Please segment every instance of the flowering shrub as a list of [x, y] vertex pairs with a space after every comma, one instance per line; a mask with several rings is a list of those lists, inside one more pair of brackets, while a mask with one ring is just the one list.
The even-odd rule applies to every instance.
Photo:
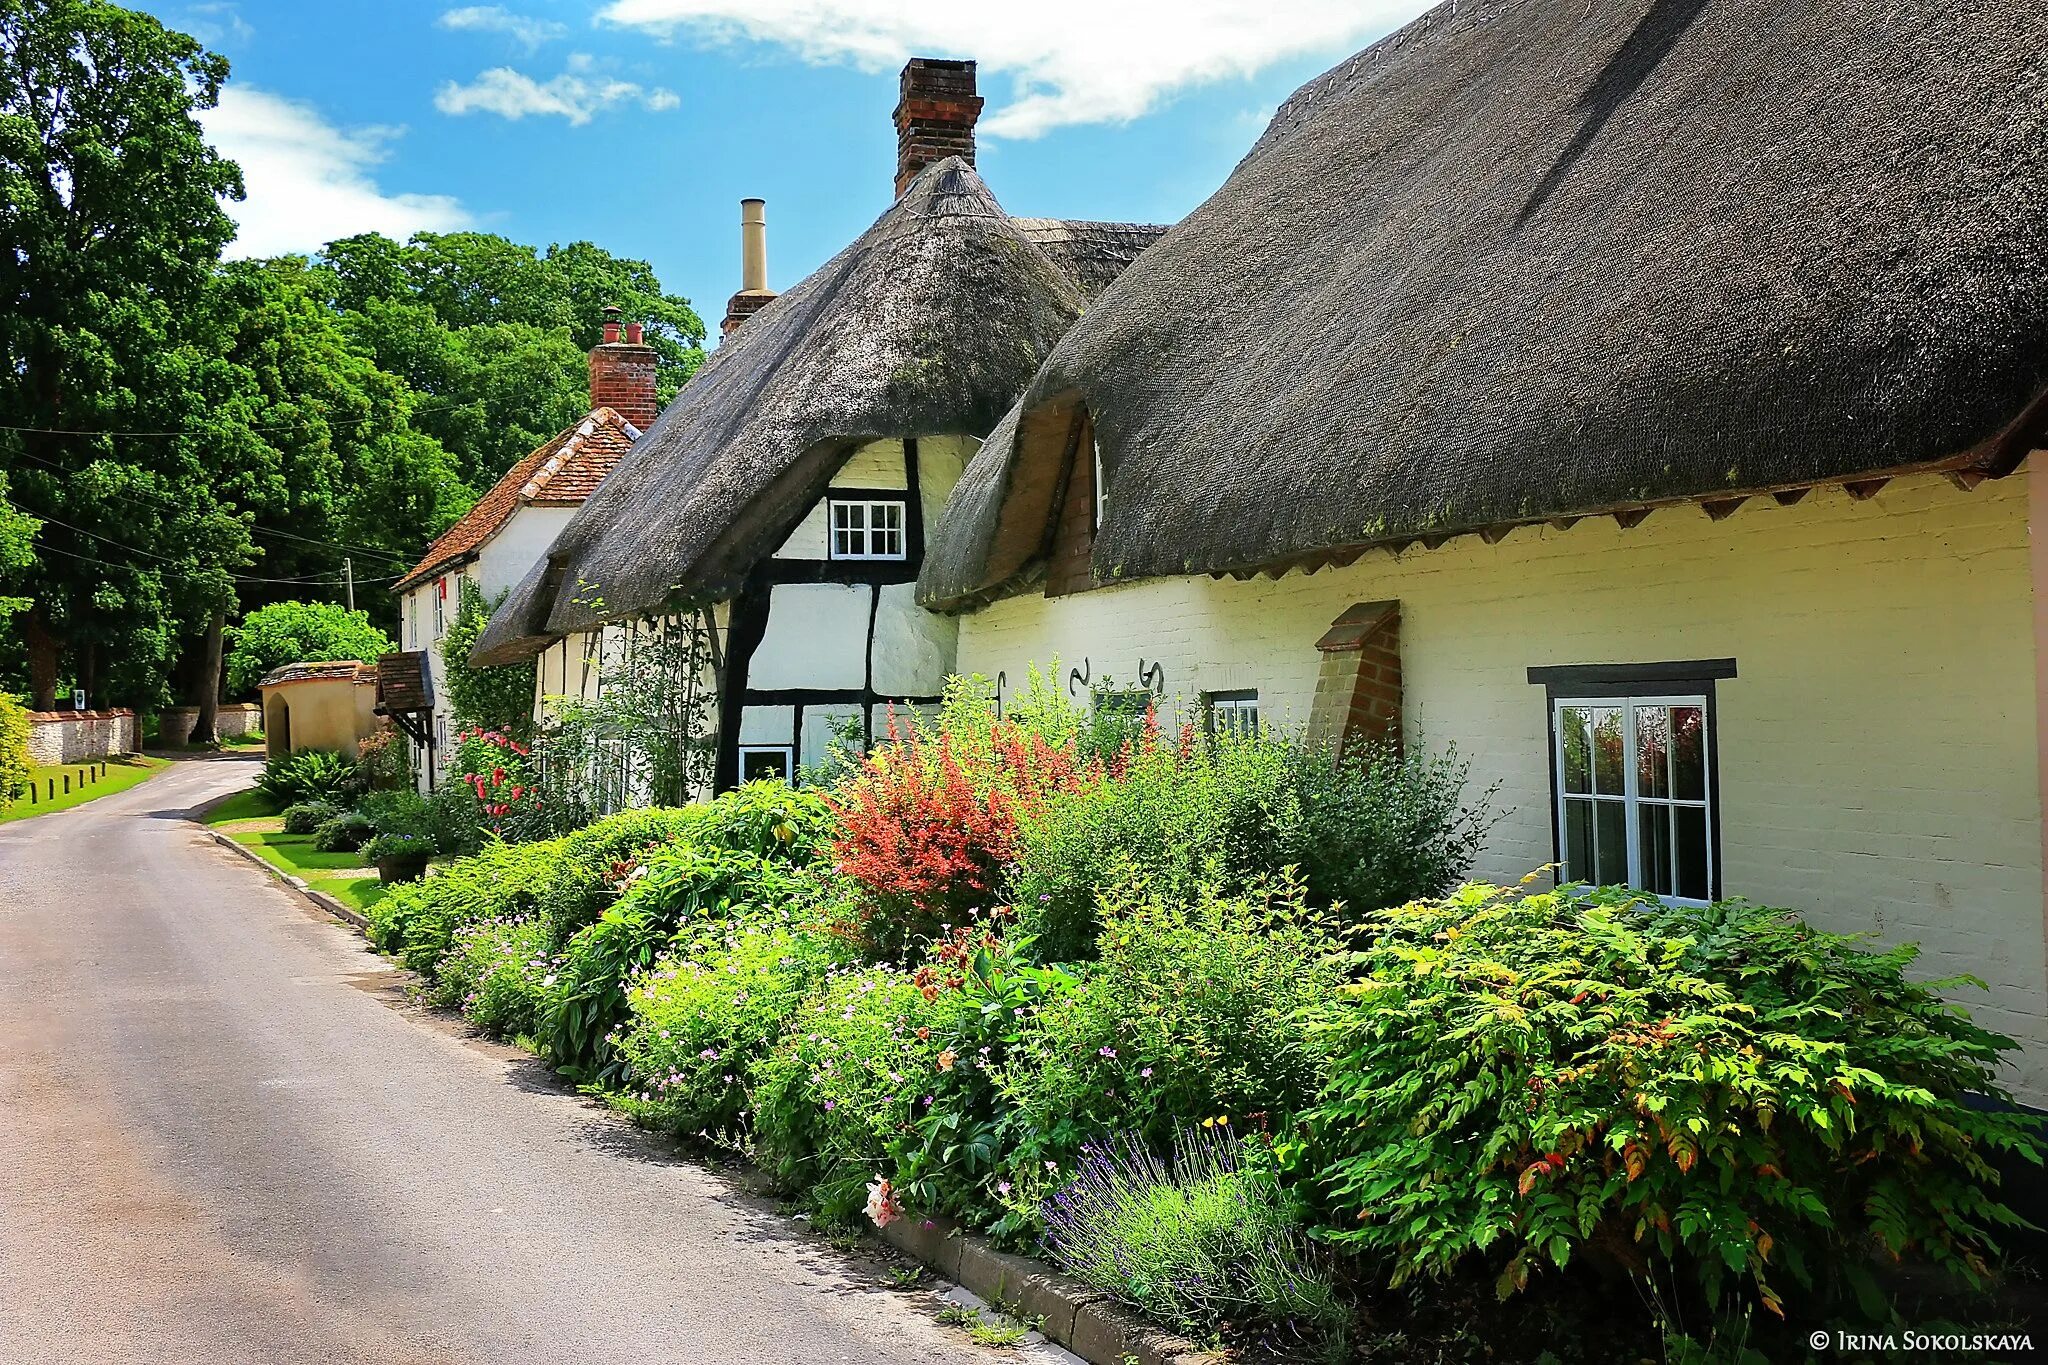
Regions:
[[478, 826], [491, 837], [514, 841], [536, 838], [547, 833], [547, 813], [528, 745], [499, 730], [467, 729], [458, 734], [445, 776], [448, 787], [468, 792]]
[[1181, 1129], [1166, 1160], [1132, 1135], [1087, 1144], [1080, 1155], [1077, 1175], [1041, 1205], [1048, 1252], [1062, 1268], [1176, 1329], [1199, 1338], [1213, 1338], [1226, 1327], [1235, 1341], [1253, 1337], [1270, 1354], [1339, 1356], [1347, 1313], [1329, 1276], [1315, 1265], [1279, 1183], [1271, 1155], [1260, 1146], [1239, 1141], [1226, 1126]]
[[546, 947], [544, 928], [533, 918], [487, 920], [458, 929], [442, 962], [432, 998], [443, 1007], [458, 1008], [467, 1020], [482, 1031], [505, 1038], [531, 1034], [542, 1002], [554, 982], [557, 963]]
[[518, 845], [492, 842], [476, 855], [455, 860], [428, 880], [396, 887], [369, 908], [369, 936], [374, 947], [399, 954], [404, 965], [433, 979], [458, 930], [481, 921], [531, 918], [537, 914], [540, 896], [552, 881], [560, 850], [559, 842]]
[[891, 1149], [935, 1103], [934, 1088], [943, 1073], [941, 1059], [964, 1014], [975, 1007], [962, 992], [949, 990], [929, 999], [908, 971], [878, 967], [837, 976], [796, 1015], [779, 1047], [755, 1067], [756, 1148], [784, 1188], [804, 1192], [828, 1219], [846, 1219], [864, 1206], [870, 1182], [892, 1177]]
[[1362, 981], [1323, 1013], [1334, 1058], [1327, 1094], [1311, 1116], [1333, 1241], [1390, 1256], [1397, 1280], [1486, 1257], [1503, 1297], [1525, 1286], [1539, 1267], [1582, 1258], [1700, 1285], [1707, 1300], [1742, 1291], [1777, 1313], [1786, 1280], [1833, 1300], [1844, 1286], [1881, 1311], [1865, 1250], [1923, 1259], [1975, 1285], [2014, 1215], [1995, 1199], [1991, 1153], [2021, 1152], [2038, 1161], [2023, 1118], [1966, 1105], [1969, 1092], [2003, 1098], [1994, 1073], [2007, 1040], [1982, 1030], [1935, 993], [1960, 982], [1909, 982], [1910, 946], [1878, 954], [1777, 911], [1736, 903], [1677, 909], [1625, 890], [1545, 892], [1471, 885], [1447, 899], [1386, 912], [1377, 941], [1354, 959]]
[[704, 940], [695, 951], [661, 960], [627, 989], [628, 1018], [615, 1043], [624, 1068], [625, 1107], [644, 1121], [683, 1132], [714, 1136], [740, 1133], [749, 1110], [751, 1069], [772, 1051], [790, 1022], [841, 955], [835, 939], [808, 928], [750, 922]]
[[839, 870], [866, 893], [850, 931], [872, 956], [892, 956], [958, 925], [994, 912], [1014, 850], [1019, 816], [1089, 777], [1066, 749], [1014, 723], [995, 721], [987, 698], [972, 685], [956, 682], [950, 689], [936, 734], [891, 717], [887, 742], [873, 749], [832, 805], [844, 828], [833, 849]]

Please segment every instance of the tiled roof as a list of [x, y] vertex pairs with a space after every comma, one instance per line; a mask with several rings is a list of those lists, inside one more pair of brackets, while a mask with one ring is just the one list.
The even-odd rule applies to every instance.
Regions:
[[313, 661], [287, 664], [272, 670], [260, 680], [259, 687], [265, 687], [300, 681], [328, 679], [374, 682], [378, 676], [375, 666], [354, 661]]
[[417, 566], [392, 586], [399, 594], [475, 554], [522, 505], [579, 506], [592, 493], [641, 433], [610, 407], [599, 407], [515, 464], [471, 509], [430, 545]]

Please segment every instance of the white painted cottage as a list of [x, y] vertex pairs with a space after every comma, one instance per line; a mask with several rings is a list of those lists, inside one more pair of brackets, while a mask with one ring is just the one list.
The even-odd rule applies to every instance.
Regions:
[[1080, 676], [1144, 677], [1169, 706], [1302, 726], [1332, 745], [1390, 732], [1432, 747], [1454, 742], [1500, 812], [1477, 871], [1507, 881], [1556, 861], [1571, 879], [1629, 884], [1684, 901], [1731, 895], [1796, 909], [1828, 928], [1922, 943], [1924, 970], [1984, 979], [1959, 995], [1981, 1022], [2020, 1041], [2014, 1093], [2048, 1106], [2048, 922], [2043, 919], [2048, 687], [2048, 170], [2039, 150], [2040, 10], [2014, 1], [1917, 11], [1911, 23], [1873, 24], [1860, 3], [1565, 6], [1460, 1], [1437, 10], [1302, 88], [1218, 192], [1142, 257], [1066, 337], [971, 463], [932, 534], [919, 596], [958, 619], [958, 668], [992, 678], [1058, 657]]
[[[609, 309], [600, 344], [589, 353], [591, 411], [518, 462], [457, 521], [427, 548], [418, 564], [393, 586], [400, 599], [400, 649], [424, 653], [432, 710], [428, 733], [435, 756], [446, 754], [454, 722], [446, 689], [442, 643], [458, 612], [465, 583], [493, 602], [508, 592], [542, 559], [554, 539], [657, 415], [656, 351], [645, 345], [640, 325], [621, 325], [617, 309]], [[436, 778], [439, 760], [427, 761], [416, 743], [414, 769], [423, 790], [430, 790]]]
[[977, 446], [1076, 317], [1161, 230], [1131, 225], [1010, 218], [973, 168], [973, 127], [980, 108], [972, 63], [917, 59], [902, 72], [895, 202], [865, 234], [779, 297], [767, 289], [760, 201], [743, 204], [743, 287], [730, 306], [720, 347], [571, 521], [495, 616], [474, 657], [488, 664], [538, 658], [537, 697], [586, 696], [603, 675], [602, 659], [638, 635], [696, 625], [709, 645], [698, 667], [717, 697], [708, 788], [771, 775], [789, 778], [824, 758], [838, 726], [873, 736], [891, 709], [934, 704], [955, 664], [955, 622], [913, 601], [928, 528]]

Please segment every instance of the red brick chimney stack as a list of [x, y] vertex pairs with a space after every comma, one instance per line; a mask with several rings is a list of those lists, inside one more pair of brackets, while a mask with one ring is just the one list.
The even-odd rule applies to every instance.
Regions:
[[974, 128], [984, 103], [976, 93], [976, 63], [970, 60], [912, 58], [901, 72], [899, 103], [893, 115], [898, 134], [898, 160], [894, 189], [899, 197], [919, 172], [934, 163], [957, 154], [972, 165], [975, 159]]
[[622, 310], [616, 305], [606, 306], [601, 343], [589, 352], [590, 395], [592, 408], [610, 407], [640, 431], [646, 431], [658, 414], [656, 352], [644, 342], [644, 327], [638, 323], [622, 327]]

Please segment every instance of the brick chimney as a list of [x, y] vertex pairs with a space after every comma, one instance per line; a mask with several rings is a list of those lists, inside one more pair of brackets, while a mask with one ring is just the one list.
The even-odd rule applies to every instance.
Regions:
[[592, 408], [610, 407], [643, 433], [658, 415], [656, 352], [644, 342], [644, 328], [638, 323], [621, 326], [622, 309], [610, 304], [604, 310], [603, 341], [589, 352], [590, 395]]
[[893, 114], [898, 134], [898, 159], [894, 190], [899, 197], [921, 169], [955, 154], [973, 165], [975, 158], [974, 128], [984, 102], [976, 93], [975, 61], [912, 58], [901, 72], [899, 102]]
[[778, 295], [767, 286], [765, 201], [757, 197], [741, 200], [742, 272], [742, 289], [730, 298], [727, 312], [721, 324], [721, 337], [729, 336], [744, 322]]

